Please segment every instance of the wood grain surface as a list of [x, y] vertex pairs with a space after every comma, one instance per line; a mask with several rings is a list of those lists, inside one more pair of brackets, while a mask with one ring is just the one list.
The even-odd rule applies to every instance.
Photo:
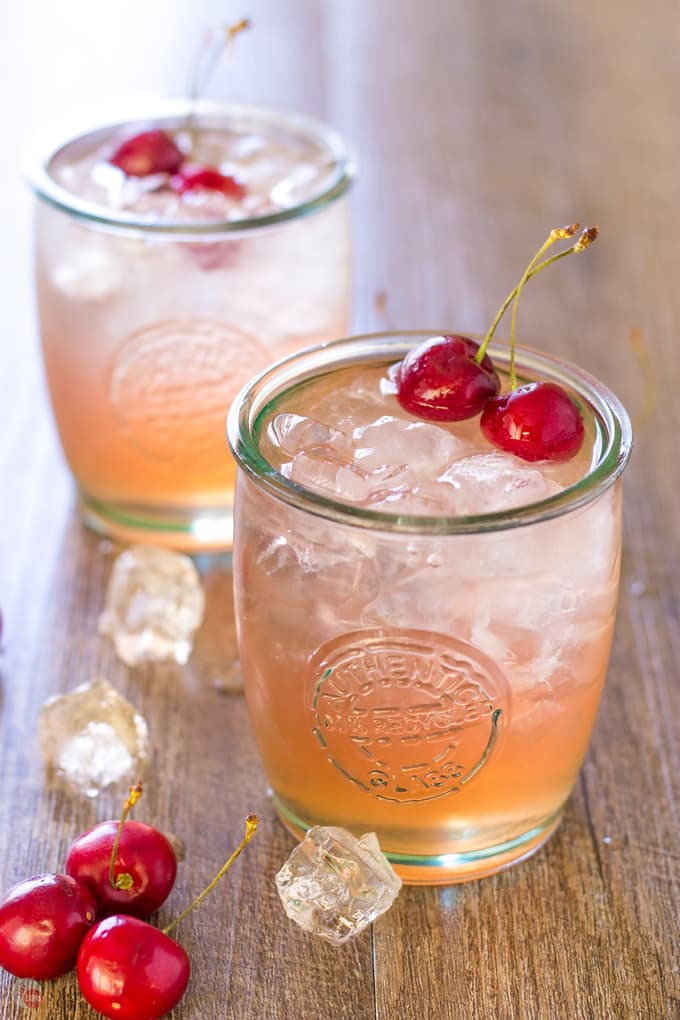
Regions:
[[[121, 0], [114, 6], [29, 0], [13, 7], [0, 39], [3, 142], [0, 163], [0, 606], [5, 621], [0, 666], [0, 885], [3, 889], [29, 874], [58, 869], [71, 838], [97, 819], [116, 814], [117, 798], [103, 795], [95, 804], [69, 798], [47, 784], [37, 742], [37, 715], [43, 699], [101, 674], [136, 702], [150, 722], [153, 750], [142, 818], [176, 834], [186, 846], [177, 886], [160, 919], [171, 917], [210, 878], [235, 841], [250, 810], [261, 815], [261, 831], [208, 904], [182, 924], [181, 939], [194, 962], [190, 990], [173, 1015], [178, 1020], [467, 1020], [622, 1020], [680, 1018], [680, 828], [679, 824], [680, 494], [680, 298], [677, 226], [680, 221], [680, 13], [676, 5], [584, 0], [463, 3], [450, 0], [252, 0], [249, 11], [208, 0], [160, 5]], [[255, 27], [216, 75], [208, 95], [298, 108], [327, 119], [354, 139], [362, 170], [354, 195], [356, 332], [384, 327], [483, 330], [549, 226], [574, 220], [600, 223], [602, 238], [585, 260], [570, 259], [527, 294], [520, 324], [523, 341], [577, 361], [616, 390], [634, 418], [637, 445], [625, 479], [625, 551], [619, 614], [608, 681], [587, 761], [559, 832], [539, 855], [502, 875], [460, 887], [407, 889], [374, 928], [339, 950], [306, 935], [284, 918], [272, 879], [293, 844], [274, 817], [241, 697], [222, 690], [236, 656], [228, 562], [205, 565], [209, 612], [188, 667], [125, 668], [95, 628], [112, 559], [112, 549], [80, 525], [49, 411], [40, 362], [31, 273], [31, 200], [21, 180], [22, 159], [32, 134], [84, 100], [96, 106], [119, 95], [182, 93], [189, 61], [204, 25], [250, 13]], [[96, 1015], [80, 999], [73, 975], [42, 985], [39, 1005], [22, 1005], [17, 981], [0, 974], [0, 1020], [89, 1020]]]

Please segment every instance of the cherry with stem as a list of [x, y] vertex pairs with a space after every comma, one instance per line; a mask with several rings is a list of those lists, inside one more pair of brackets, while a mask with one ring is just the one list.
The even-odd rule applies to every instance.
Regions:
[[[182, 170], [186, 157], [169, 133], [159, 128], [153, 128], [124, 139], [108, 160], [128, 177], [145, 177], [156, 174], [171, 174], [171, 186], [181, 194], [198, 187], [221, 192], [235, 199], [242, 198], [246, 190], [234, 178], [221, 174], [215, 166], [194, 166], [191, 171]], [[189, 135], [191, 151], [195, 151], [197, 143], [197, 132], [195, 122], [195, 106], [213, 74], [225, 46], [230, 47], [237, 35], [250, 26], [250, 19], [244, 18], [234, 24], [220, 27], [212, 43], [210, 39], [202, 44], [195, 61], [189, 91], [190, 102], [185, 121], [185, 129]]]
[[196, 103], [207, 87], [224, 52], [232, 47], [235, 39], [240, 33], [252, 26], [249, 18], [244, 18], [232, 24], [221, 25], [207, 33], [196, 55], [190, 74], [190, 81], [188, 93], [192, 106]]
[[473, 339], [457, 335], [445, 335], [430, 338], [409, 351], [399, 365], [397, 373], [397, 399], [403, 408], [417, 417], [435, 421], [459, 421], [475, 416], [500, 389], [500, 379], [489, 357], [485, 355], [477, 362], [479, 346]]
[[127, 913], [142, 917], [146, 917], [161, 906], [173, 888], [177, 870], [176, 855], [168, 839], [157, 829], [144, 823], [128, 819], [130, 812], [142, 794], [142, 785], [139, 781], [130, 791], [119, 820], [101, 822], [77, 838], [70, 847], [66, 861], [66, 873], [86, 884], [96, 898], [100, 916], [116, 913]]
[[[557, 253], [536, 265], [536, 261], [540, 254], [534, 257], [524, 276], [522, 285], [541, 271], [565, 257], [582, 251], [597, 238], [599, 231], [598, 227], [594, 226], [585, 229], [577, 242], [573, 245]], [[481, 361], [496, 330], [507, 309], [516, 297], [519, 286], [518, 284], [510, 293], [500, 307], [484, 339], [476, 356], [476, 360]], [[558, 234], [567, 237], [574, 236], [579, 224], [574, 224], [567, 227], [554, 228], [540, 251], [544, 251], [558, 239]]]
[[517, 312], [522, 291], [529, 277], [568, 254], [583, 252], [598, 236], [598, 227], [587, 227], [574, 244], [551, 258], [540, 261], [547, 250], [557, 240], [573, 237], [578, 229], [578, 223], [564, 227], [554, 228], [527, 267], [521, 279], [500, 310], [480, 347], [483, 356], [497, 325], [510, 302], [513, 302], [510, 339], [510, 393], [492, 398], [485, 406], [480, 421], [481, 431], [494, 446], [527, 461], [565, 461], [576, 455], [582, 445], [585, 432], [583, 421], [578, 407], [561, 386], [547, 381], [539, 381], [517, 388], [515, 357]]
[[202, 903], [207, 896], [216, 886], [245, 848], [255, 834], [258, 824], [258, 819], [256, 815], [252, 814], [246, 818], [246, 830], [243, 839], [224, 864], [213, 879], [182, 913], [167, 926], [163, 929], [163, 933], [167, 935], [172, 930], [196, 908]]
[[129, 795], [125, 802], [118, 825], [111, 853], [109, 868], [109, 882], [112, 888], [129, 890], [135, 882], [129, 872], [122, 872], [115, 876], [115, 865], [123, 827], [133, 806], [136, 804], [142, 793], [142, 784], [139, 780], [134, 787], [130, 788]]
[[500, 379], [487, 352], [488, 346], [506, 310], [513, 301], [510, 367], [511, 387], [516, 387], [514, 338], [519, 297], [527, 281], [543, 269], [570, 254], [584, 250], [597, 236], [597, 227], [587, 228], [574, 245], [542, 261], [543, 254], [557, 241], [573, 237], [578, 229], [578, 223], [554, 228], [525, 271], [519, 283], [503, 302], [481, 344], [467, 337], [450, 335], [429, 338], [409, 351], [396, 370], [397, 398], [404, 409], [418, 417], [428, 420], [453, 422], [468, 419], [485, 410], [489, 402], [499, 398]]
[[205, 91], [223, 54], [232, 48], [234, 41], [239, 34], [251, 27], [250, 18], [244, 18], [232, 24], [220, 25], [206, 34], [196, 54], [191, 70], [188, 92], [190, 103], [185, 125], [191, 139], [191, 149], [194, 150], [196, 146], [195, 105]]
[[199, 906], [232, 865], [254, 835], [258, 824], [257, 816], [250, 814], [246, 820], [245, 836], [207, 888], [170, 924], [161, 930], [138, 918], [127, 915], [115, 915], [98, 922], [90, 931], [80, 947], [77, 963], [77, 977], [82, 994], [90, 1005], [110, 1020], [159, 1020], [179, 1002], [187, 987], [190, 975], [190, 960], [185, 950], [168, 935], [194, 909]]

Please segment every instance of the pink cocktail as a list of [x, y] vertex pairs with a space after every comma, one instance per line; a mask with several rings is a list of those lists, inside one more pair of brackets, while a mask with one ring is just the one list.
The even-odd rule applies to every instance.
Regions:
[[[344, 826], [357, 833], [373, 831], [407, 882], [438, 883], [482, 877], [523, 858], [542, 844], [558, 824], [584, 757], [605, 679], [614, 623], [620, 562], [621, 510], [620, 476], [631, 448], [627, 414], [609, 390], [574, 366], [518, 348], [519, 382], [540, 378], [559, 383], [581, 410], [586, 434], [580, 453], [566, 463], [527, 463], [490, 445], [475, 419], [451, 424], [419, 420], [399, 406], [393, 367], [422, 336], [384, 335], [355, 338], [294, 356], [263, 374], [241, 393], [229, 417], [229, 439], [238, 463], [234, 565], [241, 656], [251, 720], [279, 814], [296, 835], [315, 824]], [[507, 389], [508, 348], [494, 344], [489, 350]]]
[[[350, 306], [350, 230], [347, 195], [355, 172], [352, 154], [341, 136], [309, 118], [259, 108], [166, 102], [145, 114], [116, 118], [95, 129], [62, 138], [40, 158], [32, 178], [39, 201], [36, 222], [37, 280], [42, 344], [52, 406], [65, 455], [75, 479], [85, 520], [107, 533], [193, 549], [230, 546], [234, 466], [223, 449], [224, 413], [231, 399], [247, 379], [276, 358], [313, 343], [343, 335], [347, 331]], [[164, 132], [181, 151], [186, 179], [178, 179], [170, 160], [161, 171], [137, 175], [137, 163], [121, 161], [129, 173], [115, 163], [116, 152], [127, 140], [147, 131]], [[196, 166], [217, 168], [208, 174], [190, 177]], [[222, 189], [219, 175], [234, 185]]]

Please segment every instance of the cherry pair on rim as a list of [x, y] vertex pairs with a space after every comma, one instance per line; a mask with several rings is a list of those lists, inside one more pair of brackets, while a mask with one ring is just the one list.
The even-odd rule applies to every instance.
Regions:
[[110, 159], [111, 163], [123, 171], [127, 176], [142, 177], [160, 173], [170, 174], [169, 186], [181, 195], [199, 188], [222, 193], [236, 200], [243, 198], [247, 192], [245, 187], [232, 176], [223, 174], [215, 167], [199, 165], [182, 166], [185, 156], [171, 137], [161, 129], [151, 129], [124, 140]]
[[[397, 374], [398, 400], [407, 411], [420, 418], [449, 422], [465, 420], [481, 413], [480, 429], [493, 445], [526, 461], [566, 461], [576, 455], [583, 444], [584, 426], [579, 409], [564, 389], [556, 384], [545, 381], [534, 382], [518, 388], [515, 367], [516, 316], [520, 297], [525, 284], [536, 273], [569, 254], [582, 252], [597, 238], [598, 227], [586, 228], [575, 243], [556, 255], [541, 261], [543, 255], [555, 241], [573, 237], [578, 229], [578, 223], [554, 229], [527, 267], [520, 281], [502, 305], [481, 345], [466, 337], [451, 335], [430, 338], [410, 351], [399, 366]], [[487, 352], [488, 346], [503, 315], [513, 302], [510, 344], [510, 392], [500, 395], [500, 379]]]
[[183, 166], [185, 159], [184, 155], [170, 135], [160, 129], [151, 129], [124, 140], [109, 160], [128, 176], [141, 177], [162, 173], [170, 175], [169, 186], [181, 196], [193, 190], [202, 189], [221, 193], [236, 200], [243, 198], [247, 192], [245, 187], [232, 176], [222, 174], [216, 167], [200, 165]]
[[[236, 200], [243, 198], [248, 190], [231, 175], [222, 174], [216, 167], [188, 163], [184, 154], [170, 135], [161, 129], [149, 129], [123, 140], [108, 161], [129, 176], [140, 177], [164, 173], [170, 175], [169, 186], [181, 195], [197, 189], [203, 189], [221, 193]], [[203, 49], [199, 51], [194, 69], [190, 100], [192, 106], [204, 89], [225, 46], [230, 46], [238, 34], [250, 27], [250, 20], [245, 18], [222, 29], [223, 38], [219, 39], [217, 47]], [[191, 111], [187, 116], [186, 129], [193, 136], [193, 118]]]

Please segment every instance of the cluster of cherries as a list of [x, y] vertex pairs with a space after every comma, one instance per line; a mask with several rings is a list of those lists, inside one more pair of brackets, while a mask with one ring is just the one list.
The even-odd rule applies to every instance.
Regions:
[[[191, 163], [170, 135], [161, 129], [150, 129], [124, 140], [108, 161], [124, 172], [126, 176], [141, 177], [157, 174], [168, 174], [168, 186], [181, 195], [197, 189], [219, 192], [235, 200], [241, 200], [247, 193], [246, 187], [232, 176], [222, 174], [217, 167]], [[216, 48], [199, 51], [199, 59], [208, 65], [204, 70], [202, 86], [205, 87], [225, 44], [229, 46], [238, 34], [251, 26], [247, 18], [221, 28], [220, 33], [224, 38], [219, 40]], [[192, 93], [194, 103], [203, 89], [196, 80]], [[187, 126], [191, 128], [192, 118], [190, 113], [187, 119]], [[197, 77], [200, 65], [194, 68], [194, 76]]]
[[[584, 437], [584, 424], [578, 407], [562, 387], [552, 382], [538, 381], [518, 387], [515, 366], [515, 341], [517, 308], [524, 285], [535, 274], [564, 256], [585, 250], [598, 236], [598, 227], [587, 227], [574, 244], [555, 255], [542, 261], [542, 256], [555, 241], [574, 237], [578, 229], [578, 223], [563, 227], [554, 228], [525, 271], [520, 281], [502, 305], [482, 343], [455, 334], [430, 338], [411, 350], [399, 365], [396, 374], [398, 400], [405, 410], [423, 419], [449, 422], [465, 420], [481, 413], [480, 428], [491, 444], [526, 461], [566, 461], [575, 456], [581, 448]], [[500, 378], [487, 352], [488, 345], [501, 319], [511, 302], [513, 303], [510, 343], [510, 391], [500, 396]]]
[[170, 188], [182, 195], [192, 190], [201, 189], [219, 192], [238, 201], [246, 195], [246, 187], [232, 176], [222, 174], [216, 167], [188, 163], [184, 154], [170, 135], [160, 129], [151, 129], [135, 135], [123, 141], [108, 161], [129, 176], [140, 177], [163, 173], [169, 175], [168, 184]]
[[15, 885], [0, 903], [0, 965], [17, 977], [38, 980], [55, 979], [76, 967], [78, 984], [86, 1001], [103, 1016], [123, 1020], [159, 1020], [181, 1000], [190, 978], [190, 960], [185, 950], [167, 934], [210, 892], [250, 840], [257, 827], [256, 815], [247, 817], [245, 837], [210, 884], [177, 919], [161, 931], [143, 919], [163, 905], [174, 885], [178, 863], [171, 842], [158, 830], [142, 822], [127, 820], [127, 815], [142, 793], [139, 782], [131, 791], [120, 820], [102, 822], [78, 837], [67, 852], [64, 874], [43, 874]]

